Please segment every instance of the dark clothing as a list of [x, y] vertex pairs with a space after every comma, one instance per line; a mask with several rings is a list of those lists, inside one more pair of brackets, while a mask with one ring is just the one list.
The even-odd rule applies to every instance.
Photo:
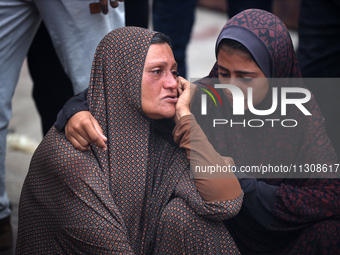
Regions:
[[266, 11], [271, 12], [272, 8], [272, 4], [273, 0], [236, 0], [238, 1], [232, 0], [226, 0], [227, 6], [228, 7], [227, 10], [229, 17], [230, 18], [242, 11], [247, 9], [254, 8], [261, 9]]
[[27, 55], [27, 60], [28, 66], [33, 82], [33, 98], [41, 119], [43, 134], [44, 136], [52, 126], [56, 119], [57, 114], [70, 97], [74, 95], [73, 89], [71, 81], [64, 71], [55, 50], [50, 37], [43, 21], [42, 22], [34, 38]]
[[57, 116], [57, 118], [54, 124], [54, 125], [59, 131], [63, 131], [66, 124], [70, 117], [74, 115], [76, 113], [80, 111], [89, 111], [89, 108], [87, 98], [88, 89], [85, 89], [84, 91], [75, 96], [71, 98], [66, 102], [64, 106], [59, 112]]
[[340, 19], [339, 15], [340, 7], [340, 2], [336, 0], [302, 0], [300, 9], [298, 33], [299, 37], [299, 47], [297, 51], [297, 56], [299, 60], [301, 71], [303, 77], [340, 77], [340, 66], [339, 62], [340, 56]]
[[186, 58], [186, 52], [187, 46], [189, 42], [195, 18], [195, 8], [198, 0], [188, 0], [184, 1], [180, 0], [164, 1], [155, 0], [157, 1], [153, 1], [153, 30], [163, 33], [170, 37], [172, 43], [172, 47], [176, 62], [177, 62], [179, 75], [183, 77], [187, 77]]
[[327, 133], [337, 154], [340, 159], [340, 122], [339, 118], [340, 114], [340, 92], [339, 79], [335, 80], [325, 78], [340, 78], [340, 15], [340, 2], [336, 0], [302, 0], [300, 9], [298, 33], [299, 35], [299, 47], [297, 51], [297, 55], [303, 77], [324, 78], [324, 79], [305, 84], [313, 93], [325, 119], [325, 124]]
[[137, 26], [139, 27], [148, 28], [149, 16], [149, 7], [148, 0], [130, 0], [125, 2], [124, 1], [125, 13], [125, 25], [128, 26]]

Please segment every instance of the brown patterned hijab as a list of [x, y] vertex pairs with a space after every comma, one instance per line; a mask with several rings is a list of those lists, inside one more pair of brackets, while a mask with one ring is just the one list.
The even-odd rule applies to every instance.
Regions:
[[143, 113], [141, 103], [141, 85], [144, 63], [151, 40], [155, 33], [142, 28], [126, 27], [111, 31], [99, 44], [93, 62], [88, 99], [90, 110], [99, 123], [108, 139], [106, 152], [95, 146], [88, 152], [77, 151], [67, 140], [64, 134], [52, 128], [37, 149], [32, 159], [30, 169], [23, 187], [20, 203], [19, 229], [17, 248], [18, 253], [44, 254], [46, 250], [52, 254], [66, 253], [71, 254], [79, 253], [98, 254], [112, 253], [115, 249], [125, 254], [149, 254], [153, 249], [157, 228], [161, 213], [172, 195], [179, 180], [189, 173], [189, 163], [184, 152], [168, 140], [169, 120], [151, 120]]
[[168, 129], [166, 120], [155, 121], [148, 118], [142, 111], [141, 96], [141, 84], [145, 59], [152, 37], [155, 33], [145, 29], [132, 27], [125, 27], [109, 33], [101, 42], [97, 49], [92, 70], [88, 99], [90, 111], [98, 121], [108, 139], [108, 151], [104, 152], [96, 146], [92, 151], [99, 161], [102, 170], [107, 174], [110, 188], [126, 226], [134, 251], [145, 249], [144, 254], [150, 246], [155, 233], [155, 223], [174, 189], [176, 183], [185, 169], [188, 169], [188, 163], [183, 153], [168, 141], [158, 134], [157, 130]]

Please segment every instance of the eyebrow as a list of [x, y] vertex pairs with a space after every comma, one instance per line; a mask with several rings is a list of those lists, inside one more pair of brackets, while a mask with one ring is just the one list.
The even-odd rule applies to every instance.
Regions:
[[[251, 72], [238, 70], [236, 71], [235, 72], [235, 73], [240, 74], [257, 74], [257, 72]], [[223, 66], [218, 65], [218, 68], [222, 69], [222, 70], [230, 72], [227, 68], [221, 67]]]
[[[166, 66], [169, 64], [167, 62], [161, 61], [162, 62], [156, 61], [151, 62], [147, 63], [148, 67], [150, 65], [159, 65]], [[173, 67], [177, 67], [178, 65], [176, 61], [172, 66]]]

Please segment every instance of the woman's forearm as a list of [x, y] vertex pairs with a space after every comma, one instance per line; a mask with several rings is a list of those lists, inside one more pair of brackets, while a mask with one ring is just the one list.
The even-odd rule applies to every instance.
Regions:
[[[194, 115], [188, 115], [181, 118], [176, 125], [173, 132], [175, 142], [182, 148], [186, 149], [188, 159], [190, 159], [191, 169], [195, 182], [197, 188], [200, 194], [205, 201], [219, 201], [232, 199], [238, 197], [242, 191], [239, 183], [234, 174], [230, 171], [228, 171], [221, 173], [212, 174], [208, 172], [202, 173], [204, 174], [196, 172], [197, 167], [201, 168], [218, 165], [228, 167], [228, 164], [220, 154], [215, 151], [215, 150], [196, 121]], [[230, 164], [234, 163], [231, 159]]]

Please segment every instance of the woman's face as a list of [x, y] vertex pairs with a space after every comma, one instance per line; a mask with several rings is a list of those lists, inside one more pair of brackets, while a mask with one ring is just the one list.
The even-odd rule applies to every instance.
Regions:
[[177, 64], [174, 58], [173, 53], [170, 47], [166, 42], [162, 44], [153, 44], [149, 47], [144, 66], [142, 81], [142, 107], [143, 111], [148, 117], [153, 119], [170, 118], [174, 116], [175, 112], [175, 106], [177, 102], [177, 90], [178, 86], [177, 79]]
[[[234, 85], [241, 89], [244, 95], [245, 100], [244, 105], [244, 110], [248, 109], [247, 96], [247, 89], [252, 86], [253, 92], [253, 105], [255, 106], [264, 100], [269, 88], [269, 83], [261, 69], [258, 66], [247, 54], [239, 50], [233, 50], [226, 46], [222, 46], [219, 51], [217, 56], [218, 74], [221, 83]], [[230, 90], [224, 88], [224, 93], [227, 97], [227, 98], [232, 107], [233, 105], [233, 99]]]

